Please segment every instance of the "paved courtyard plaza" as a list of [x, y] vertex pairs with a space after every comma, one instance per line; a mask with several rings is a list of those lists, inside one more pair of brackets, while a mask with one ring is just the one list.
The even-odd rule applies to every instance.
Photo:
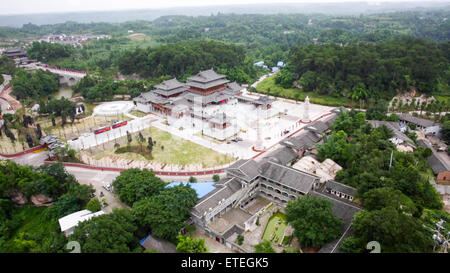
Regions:
[[[245, 158], [249, 158], [259, 153], [251, 149], [258, 143], [258, 115], [259, 117], [259, 131], [263, 149], [267, 148], [277, 143], [292, 133], [308, 125], [301, 122], [304, 112], [304, 103], [285, 100], [277, 100], [272, 103], [272, 108], [267, 110], [259, 110], [252, 105], [232, 101], [219, 105], [215, 105], [203, 107], [203, 114], [210, 116], [219, 113], [225, 113], [230, 120], [230, 125], [228, 129], [236, 133], [226, 138], [226, 141], [219, 141], [209, 136], [211, 128], [210, 123], [207, 121], [187, 115], [180, 118], [168, 117], [161, 122], [157, 122], [153, 125], [161, 129], [166, 130], [183, 138], [192, 140], [200, 144], [220, 152], [229, 154], [234, 157]], [[309, 116], [311, 120], [315, 120], [325, 114], [329, 113], [332, 107], [313, 104], [309, 104]], [[236, 137], [242, 140], [238, 142], [232, 142]]]
[[116, 116], [121, 114], [125, 114], [131, 111], [134, 107], [134, 106], [133, 102], [127, 101], [112, 101], [114, 102], [109, 102], [103, 103], [100, 105], [94, 108], [93, 114], [97, 116]]
[[[70, 123], [63, 127], [59, 124], [52, 126], [50, 119], [43, 123], [44, 132], [54, 134], [66, 141], [75, 150], [82, 151], [81, 158], [83, 162], [98, 166], [128, 168], [133, 167], [172, 171], [195, 171], [220, 167], [225, 167], [239, 158], [247, 159], [256, 156], [261, 151], [254, 148], [267, 149], [274, 146], [280, 141], [295, 132], [300, 130], [308, 124], [301, 122], [304, 112], [304, 103], [279, 99], [272, 102], [272, 107], [264, 110], [250, 104], [239, 102], [234, 98], [229, 101], [218, 105], [211, 105], [200, 107], [202, 114], [219, 117], [224, 113], [229, 125], [226, 140], [221, 141], [216, 137], [211, 136], [212, 131], [210, 122], [187, 114], [179, 118], [158, 115], [153, 113], [138, 117], [132, 114], [134, 109], [131, 102], [102, 103], [94, 108], [95, 115]], [[331, 107], [309, 104], [309, 117], [314, 120], [331, 111]], [[110, 127], [116, 121], [127, 121], [126, 125], [95, 135], [94, 130], [104, 127]], [[133, 135], [132, 150], [116, 154], [117, 146], [122, 147], [127, 146], [127, 131]], [[146, 151], [147, 141], [150, 135], [157, 144], [151, 153]], [[140, 131], [145, 139], [144, 143], [138, 143], [137, 136]], [[117, 110], [116, 114], [111, 116], [107, 115]]]

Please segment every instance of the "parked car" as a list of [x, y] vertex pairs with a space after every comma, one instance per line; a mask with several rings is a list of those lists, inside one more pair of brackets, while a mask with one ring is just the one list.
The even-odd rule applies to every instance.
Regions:
[[112, 188], [111, 184], [109, 184], [103, 183], [102, 187], [106, 190], [110, 192], [112, 192]]

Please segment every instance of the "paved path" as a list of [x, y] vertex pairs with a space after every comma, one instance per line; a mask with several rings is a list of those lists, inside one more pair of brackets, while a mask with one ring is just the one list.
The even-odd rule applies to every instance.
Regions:
[[21, 165], [28, 165], [32, 166], [37, 167], [44, 164], [44, 161], [48, 159], [48, 155], [46, 151], [41, 151], [39, 152], [34, 152], [12, 158], [8, 158], [0, 156], [0, 159], [10, 159], [17, 163]]

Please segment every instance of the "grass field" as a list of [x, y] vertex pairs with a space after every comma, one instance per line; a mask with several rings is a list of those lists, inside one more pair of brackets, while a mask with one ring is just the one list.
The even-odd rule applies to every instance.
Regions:
[[266, 226], [262, 239], [277, 244], [282, 244], [285, 230], [286, 230], [287, 224], [285, 215], [283, 213], [277, 212], [270, 218]]
[[128, 113], [137, 117], [143, 117], [147, 115], [149, 115], [145, 113], [137, 110], [133, 110]]
[[[257, 92], [269, 95], [290, 99], [298, 99], [302, 101], [308, 96], [309, 96], [311, 104], [312, 103], [329, 106], [344, 106], [351, 107], [352, 103], [351, 99], [346, 98], [342, 97], [335, 97], [327, 95], [321, 95], [311, 92], [304, 92], [297, 88], [289, 88], [287, 89], [275, 84], [275, 75], [266, 79], [259, 83], [256, 87]], [[296, 98], [296, 94], [300, 94], [298, 98]]]
[[[128, 152], [117, 154], [110, 146], [106, 145], [105, 148], [101, 145], [96, 148], [102, 149], [102, 151], [93, 153], [96, 160], [109, 156], [118, 156], [122, 158], [133, 160], [140, 160], [147, 161], [152, 157], [152, 161], [164, 164], [173, 164], [180, 165], [201, 164], [203, 168], [209, 168], [230, 163], [235, 160], [233, 158], [179, 137], [178, 137], [166, 132], [153, 127], [142, 131], [146, 141], [150, 135], [153, 141], [157, 143], [153, 147], [151, 157], [145, 152], [142, 156], [139, 152], [140, 144], [136, 141], [137, 134], [132, 135], [133, 140], [130, 145], [132, 150], [137, 152]], [[120, 146], [122, 147], [126, 146], [126, 137], [119, 139]], [[146, 142], [142, 144], [144, 149], [146, 149]], [[114, 142], [108, 144], [113, 146]]]

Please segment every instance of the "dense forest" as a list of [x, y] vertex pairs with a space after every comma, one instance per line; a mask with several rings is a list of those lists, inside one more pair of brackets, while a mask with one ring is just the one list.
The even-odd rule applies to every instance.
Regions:
[[73, 46], [67, 45], [63, 45], [44, 42], [33, 42], [31, 46], [27, 51], [29, 58], [38, 60], [42, 62], [47, 62], [55, 59], [67, 57], [71, 56], [71, 55], [74, 50]]
[[416, 88], [422, 93], [433, 94], [444, 89], [448, 90], [450, 75], [450, 42], [442, 43], [434, 43], [415, 38], [405, 38], [374, 44], [353, 44], [342, 46], [336, 44], [314, 45], [303, 47], [295, 47], [291, 49], [288, 67], [275, 77], [275, 82], [286, 88], [292, 87], [294, 81], [298, 81], [298, 85], [304, 91], [332, 95], [336, 97], [342, 96], [355, 99], [380, 98], [389, 99], [400, 92], [404, 92]]
[[21, 100], [31, 98], [35, 99], [45, 97], [54, 93], [58, 90], [59, 86], [59, 80], [58, 76], [47, 71], [39, 70], [34, 73], [31, 73], [21, 69], [19, 69], [15, 75], [11, 82], [14, 87], [13, 90], [13, 94], [17, 99]]
[[[90, 40], [86, 46], [73, 48], [45, 43], [33, 43], [28, 49], [30, 56], [52, 65], [87, 71], [97, 79], [98, 84], [87, 86], [90, 90], [79, 88], [83, 95], [97, 100], [109, 98], [116, 94], [135, 94], [135, 87], [130, 92], [111, 83], [124, 77], [157, 82], [170, 77], [176, 77], [182, 80], [200, 70], [212, 68], [241, 83], [250, 83], [266, 71], [251, 66], [255, 62], [263, 59], [270, 68], [280, 61], [290, 64], [276, 78], [273, 88], [265, 93], [277, 96], [285, 96], [282, 91], [278, 92], [277, 87], [291, 88], [287, 97], [302, 100], [308, 91], [331, 99], [328, 104], [350, 105], [359, 100], [364, 107], [364, 101], [384, 99], [388, 100], [400, 92], [409, 91], [414, 88], [423, 93], [447, 96], [450, 75], [449, 58], [449, 9], [384, 13], [355, 16], [336, 16], [320, 14], [220, 14], [208, 16], [164, 16], [151, 21], [139, 21], [120, 23], [83, 23], [69, 22], [53, 25], [41, 25], [26, 24], [21, 28], [0, 28], [0, 40], [14, 37], [24, 42], [36, 39], [48, 34], [69, 34], [88, 33], [113, 35], [110, 39]], [[301, 93], [293, 84], [302, 88]], [[315, 103], [320, 103], [313, 95]]]
[[89, 101], [103, 101], [112, 99], [114, 95], [129, 95], [133, 97], [137, 96], [141, 93], [147, 91], [146, 85], [152, 84], [145, 81], [129, 80], [118, 81], [114, 81], [108, 78], [96, 78], [88, 76], [81, 80], [78, 84], [73, 87], [74, 91], [78, 93], [78, 92]]
[[[63, 252], [67, 240], [61, 232], [57, 220], [63, 216], [78, 211], [86, 206], [94, 191], [93, 187], [78, 184], [72, 175], [68, 174], [60, 164], [49, 166], [44, 165], [38, 168], [34, 168], [27, 166], [21, 166], [11, 161], [0, 161], [0, 253], [43, 252], [50, 253]], [[31, 202], [31, 197], [39, 194], [45, 196], [55, 203], [50, 207], [35, 207]], [[23, 197], [26, 202], [23, 206], [17, 206], [12, 202], [13, 196]]]
[[[447, 8], [442, 10], [408, 11], [355, 16], [337, 16], [318, 14], [222, 14], [207, 16], [164, 16], [151, 21], [136, 21], [117, 24], [109, 23], [86, 23], [68, 22], [60, 24], [39, 26], [31, 24], [26, 24], [21, 28], [0, 27], [0, 39], [15, 38], [39, 38], [50, 33], [57, 34], [61, 33], [70, 34], [86, 33], [99, 34], [109, 34], [116, 38], [130, 38], [128, 30], [147, 35], [150, 41], [154, 45], [190, 40], [212, 39], [244, 46], [249, 57], [253, 60], [264, 60], [270, 66], [275, 65], [277, 61], [287, 61], [289, 48], [293, 46], [301, 46], [315, 43], [333, 43], [380, 42], [395, 36], [409, 36], [422, 37], [440, 42], [449, 40], [450, 34], [450, 21], [445, 19], [450, 17], [450, 12]], [[133, 46], [140, 46], [129, 40]]]
[[138, 49], [125, 53], [119, 60], [119, 68], [122, 74], [128, 74], [137, 73], [144, 77], [157, 78], [165, 75], [185, 79], [187, 76], [195, 74], [201, 70], [214, 68], [225, 74], [232, 80], [236, 80], [240, 82], [249, 82], [257, 76], [256, 70], [251, 62], [245, 59], [245, 52], [243, 48], [234, 45], [213, 41], [196, 41], [192, 42], [182, 42], [165, 45], [156, 48]]

